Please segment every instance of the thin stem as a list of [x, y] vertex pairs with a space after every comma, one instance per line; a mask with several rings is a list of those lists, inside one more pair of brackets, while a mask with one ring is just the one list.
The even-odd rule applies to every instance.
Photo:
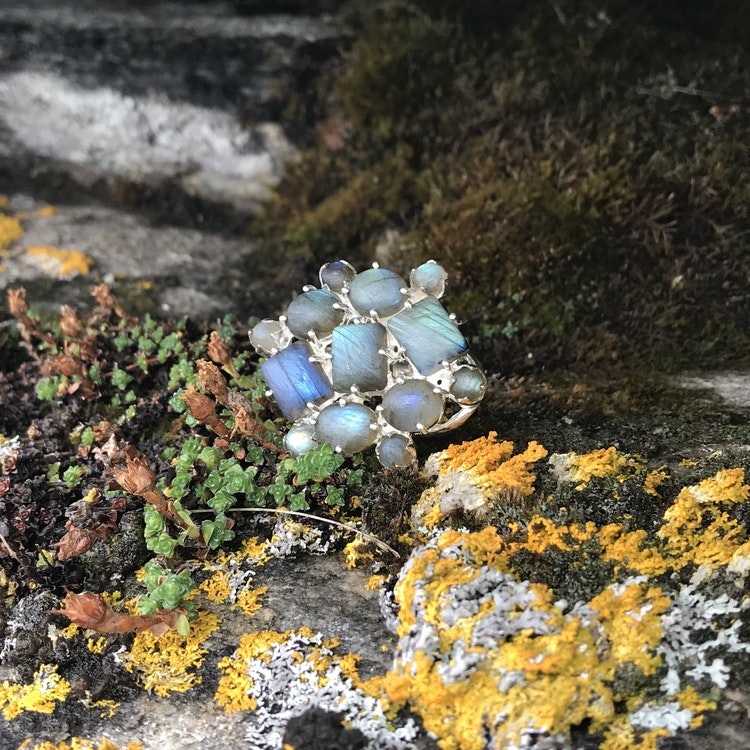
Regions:
[[[351, 525], [334, 520], [299, 511], [294, 511], [282, 508], [252, 508], [231, 507], [226, 510], [225, 513], [236, 512], [272, 513], [296, 516], [314, 520], [329, 524], [359, 535], [372, 542], [383, 551], [387, 551], [394, 555], [396, 558], [400, 558], [400, 554], [394, 549], [380, 539], [373, 535], [358, 529]], [[209, 509], [192, 509], [190, 513], [207, 513], [214, 512]]]

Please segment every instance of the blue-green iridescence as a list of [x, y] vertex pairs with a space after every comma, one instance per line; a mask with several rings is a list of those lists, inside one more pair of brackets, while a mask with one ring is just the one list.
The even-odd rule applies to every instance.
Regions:
[[348, 455], [361, 451], [373, 444], [378, 432], [370, 427], [377, 419], [375, 412], [363, 405], [354, 403], [343, 405], [333, 404], [323, 409], [318, 416], [315, 426], [316, 438], [320, 443], [327, 443], [340, 450], [343, 454]]
[[334, 308], [338, 301], [337, 297], [329, 291], [314, 289], [298, 296], [291, 302], [287, 310], [287, 326], [295, 336], [306, 339], [310, 330], [320, 337], [327, 336], [343, 320], [344, 314], [342, 310]]
[[440, 369], [444, 361], [452, 361], [468, 351], [468, 344], [459, 329], [438, 300], [432, 297], [426, 297], [410, 307], [403, 310], [388, 321], [387, 328], [404, 348], [408, 357], [421, 375], [428, 376]]
[[434, 392], [433, 387], [429, 382], [422, 380], [407, 380], [402, 383], [395, 385], [385, 393], [382, 402], [382, 414], [385, 420], [398, 430], [406, 432], [414, 432], [430, 427], [438, 421], [442, 415], [443, 409], [443, 399], [441, 395]]
[[360, 391], [381, 391], [387, 386], [388, 364], [386, 356], [382, 353], [387, 345], [387, 336], [385, 328], [376, 322], [354, 325], [338, 326], [332, 331], [331, 349], [332, 379], [334, 390], [344, 392], [349, 391], [352, 386], [356, 386]]
[[380, 316], [388, 316], [398, 311], [404, 305], [406, 283], [395, 273], [389, 270], [381, 268], [372, 268], [359, 273], [351, 282], [349, 288], [349, 299], [354, 308], [363, 315], [368, 315], [373, 311]]
[[315, 439], [315, 431], [313, 425], [304, 424], [299, 425], [292, 425], [284, 439], [284, 445], [287, 451], [296, 457], [308, 452], [318, 445]]
[[313, 353], [306, 342], [297, 341], [268, 359], [260, 367], [266, 383], [272, 391], [279, 408], [287, 419], [294, 420], [308, 412], [307, 403], [321, 403], [333, 395], [332, 387], [319, 363], [308, 361]]

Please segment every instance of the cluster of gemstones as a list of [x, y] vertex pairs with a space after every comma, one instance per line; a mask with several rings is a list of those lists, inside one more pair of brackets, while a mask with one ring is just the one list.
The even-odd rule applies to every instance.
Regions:
[[268, 357], [261, 366], [263, 376], [283, 415], [294, 423], [285, 438], [285, 447], [295, 457], [325, 443], [347, 456], [375, 445], [378, 458], [387, 469], [413, 465], [416, 457], [411, 434], [450, 430], [467, 420], [485, 394], [486, 381], [454, 319], [438, 300], [444, 292], [447, 273], [437, 262], [429, 261], [412, 270], [408, 285], [398, 274], [377, 265], [360, 273], [344, 260], [324, 264], [319, 273], [321, 289], [309, 285], [289, 304], [286, 315], [276, 320], [262, 320], [252, 329], [249, 339], [260, 355]]

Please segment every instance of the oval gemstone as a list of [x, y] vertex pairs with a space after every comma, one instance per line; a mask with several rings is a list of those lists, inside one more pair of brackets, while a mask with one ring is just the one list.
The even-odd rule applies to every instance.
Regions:
[[274, 354], [287, 346], [291, 339], [290, 332], [279, 321], [267, 319], [261, 321], [254, 326], [249, 335], [251, 345], [255, 348], [258, 353], [268, 356]]
[[318, 442], [330, 444], [337, 450], [346, 455], [351, 455], [367, 448], [373, 443], [378, 433], [370, 426], [377, 422], [376, 412], [361, 404], [333, 404], [324, 408], [320, 413], [315, 424], [315, 436]]
[[396, 434], [385, 437], [377, 446], [376, 453], [379, 460], [384, 467], [389, 469], [400, 468], [406, 468], [415, 464], [416, 460], [416, 454], [411, 440], [405, 436], [400, 434]]
[[421, 380], [408, 380], [394, 386], [385, 393], [382, 402], [382, 415], [387, 422], [397, 429], [406, 432], [414, 432], [431, 427], [440, 419], [443, 411], [443, 399], [439, 394], [434, 392], [433, 387], [429, 382]]
[[379, 391], [384, 389], [387, 383], [388, 363], [386, 356], [381, 353], [387, 345], [387, 336], [385, 328], [377, 323], [365, 323], [339, 326], [332, 331], [331, 347], [332, 381], [335, 390], [345, 392], [355, 385], [360, 391]]
[[426, 293], [435, 297], [440, 297], [444, 293], [447, 276], [445, 269], [433, 260], [431, 260], [419, 266], [412, 271], [410, 278], [411, 284], [420, 288]]
[[297, 457], [315, 448], [318, 444], [315, 438], [315, 430], [312, 424], [299, 424], [291, 427], [284, 439], [284, 445], [286, 449], [292, 456]]
[[320, 269], [319, 276], [321, 284], [334, 292], [341, 292], [352, 280], [356, 276], [356, 272], [353, 266], [344, 260], [340, 260], [324, 264]]
[[281, 411], [287, 419], [294, 420], [309, 412], [308, 403], [321, 403], [333, 395], [333, 390], [321, 365], [317, 362], [311, 362], [312, 351], [306, 342], [297, 341], [266, 360], [261, 366], [261, 372]]
[[478, 403], [484, 397], [487, 383], [486, 378], [480, 369], [475, 367], [465, 366], [457, 369], [453, 374], [453, 382], [450, 387], [450, 392], [458, 402], [465, 405]]
[[433, 297], [426, 297], [395, 315], [387, 323], [387, 328], [404, 348], [407, 356], [421, 374], [427, 376], [437, 371], [444, 361], [452, 361], [468, 350], [468, 344], [455, 323], [438, 300]]
[[354, 308], [363, 315], [368, 315], [373, 310], [380, 316], [389, 316], [401, 309], [405, 299], [404, 291], [406, 284], [395, 272], [381, 268], [371, 268], [360, 273], [352, 280], [349, 286], [349, 299]]
[[306, 338], [311, 330], [319, 337], [327, 336], [343, 319], [344, 311], [333, 307], [338, 303], [338, 298], [327, 290], [314, 289], [301, 294], [292, 301], [288, 307], [286, 325], [296, 337]]

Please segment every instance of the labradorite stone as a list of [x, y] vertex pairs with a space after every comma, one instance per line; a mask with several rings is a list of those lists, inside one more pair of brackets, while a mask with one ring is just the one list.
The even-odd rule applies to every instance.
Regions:
[[373, 310], [380, 316], [389, 316], [401, 309], [405, 299], [405, 295], [402, 290], [406, 288], [404, 280], [394, 272], [383, 268], [371, 268], [360, 273], [352, 280], [349, 286], [349, 297], [352, 304], [357, 311], [364, 315], [369, 315]]
[[375, 423], [377, 419], [375, 412], [361, 404], [333, 404], [323, 409], [318, 416], [315, 426], [316, 439], [321, 443], [327, 443], [341, 450], [342, 454], [349, 455], [364, 450], [373, 443], [377, 435], [377, 431], [371, 428], [371, 424]]
[[416, 460], [416, 454], [412, 446], [411, 440], [405, 436], [400, 434], [395, 434], [386, 437], [379, 443], [376, 450], [378, 458], [383, 466], [389, 469], [400, 468], [406, 468], [414, 464]]
[[326, 285], [332, 292], [341, 292], [352, 280], [356, 276], [356, 272], [352, 265], [345, 261], [341, 260], [325, 264], [321, 268], [319, 274], [321, 285]]
[[377, 323], [366, 323], [354, 325], [338, 326], [332, 332], [331, 354], [332, 358], [332, 380], [334, 389], [338, 391], [348, 391], [353, 385], [363, 391], [378, 391], [384, 389], [387, 383], [388, 365], [387, 358], [380, 352], [386, 348], [387, 336], [385, 328]]
[[486, 388], [486, 378], [479, 368], [467, 366], [456, 370], [453, 375], [453, 382], [450, 388], [450, 392], [459, 403], [464, 404], [475, 404], [482, 400], [484, 396]]
[[333, 307], [338, 303], [337, 296], [326, 290], [313, 289], [298, 296], [290, 304], [287, 310], [287, 325], [294, 335], [301, 338], [306, 338], [311, 329], [319, 337], [327, 336], [343, 319], [344, 311]]
[[421, 380], [407, 380], [390, 388], [385, 394], [382, 401], [382, 415], [387, 422], [397, 429], [406, 432], [417, 432], [420, 428], [416, 425], [421, 424], [423, 428], [428, 428], [439, 420], [443, 411], [443, 399], [439, 394], [434, 392], [433, 387], [429, 382]]
[[432, 260], [422, 264], [412, 271], [411, 280], [412, 285], [417, 286], [427, 293], [435, 297], [441, 297], [445, 289], [445, 283], [447, 279], [447, 273], [443, 267]]
[[333, 395], [333, 390], [320, 364], [308, 360], [313, 355], [308, 343], [297, 341], [268, 359], [260, 367], [266, 383], [271, 390], [280, 409], [287, 419], [294, 420], [308, 412], [307, 404], [311, 402], [316, 404], [321, 403]]
[[439, 370], [443, 361], [451, 361], [467, 351], [468, 345], [455, 322], [451, 319], [439, 301], [432, 297], [425, 297], [410, 308], [406, 308], [390, 319], [387, 323], [387, 328], [404, 348], [407, 356], [421, 374], [427, 376]]
[[284, 438], [284, 445], [286, 449], [292, 456], [297, 457], [315, 448], [318, 444], [315, 438], [315, 431], [313, 426], [308, 424], [293, 425]]
[[249, 336], [251, 345], [261, 354], [270, 355], [279, 350], [283, 349], [291, 337], [286, 329], [276, 320], [262, 320], [252, 328]]

